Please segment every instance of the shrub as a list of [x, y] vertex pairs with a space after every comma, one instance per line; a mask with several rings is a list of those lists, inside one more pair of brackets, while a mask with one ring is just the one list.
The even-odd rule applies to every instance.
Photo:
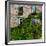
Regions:
[[[38, 24], [33, 24], [31, 20], [32, 18], [29, 14], [28, 18], [25, 18], [22, 23], [23, 24], [21, 24], [17, 27], [13, 28], [12, 27], [10, 31], [12, 32], [10, 32], [11, 38], [9, 39], [14, 40], [28, 40], [33, 39], [37, 39], [41, 38], [42, 34], [42, 25], [41, 25], [37, 23]], [[40, 12], [39, 17], [41, 20], [41, 15], [40, 17], [41, 13]]]

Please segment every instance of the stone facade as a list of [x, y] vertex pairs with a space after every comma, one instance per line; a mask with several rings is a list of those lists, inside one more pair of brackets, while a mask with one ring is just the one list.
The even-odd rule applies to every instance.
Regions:
[[[31, 15], [32, 11], [32, 6], [30, 5], [14, 5], [16, 4], [9, 6], [11, 7], [10, 12], [11, 15], [9, 16], [11, 16], [10, 21], [10, 27], [14, 27], [18, 26], [19, 23], [20, 25], [20, 18], [18, 18], [18, 16], [20, 17], [27, 18], [30, 13]], [[20, 16], [18, 14], [18, 9], [19, 7], [23, 7], [23, 15]], [[42, 10], [42, 6], [36, 6], [36, 10], [37, 12], [41, 12]]]

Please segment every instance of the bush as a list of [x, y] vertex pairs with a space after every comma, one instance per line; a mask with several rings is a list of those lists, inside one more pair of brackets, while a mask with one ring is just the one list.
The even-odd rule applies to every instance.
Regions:
[[[10, 32], [11, 38], [9, 39], [14, 40], [28, 40], [33, 39], [37, 39], [41, 38], [42, 34], [42, 25], [41, 25], [37, 23], [38, 24], [33, 24], [31, 20], [32, 19], [31, 16], [28, 16], [28, 18], [25, 18], [22, 23], [23, 24], [21, 24], [17, 27], [13, 28], [12, 27], [10, 31], [12, 32]], [[40, 12], [40, 14], [41, 14], [41, 13]], [[41, 19], [41, 18], [40, 17], [40, 19]]]

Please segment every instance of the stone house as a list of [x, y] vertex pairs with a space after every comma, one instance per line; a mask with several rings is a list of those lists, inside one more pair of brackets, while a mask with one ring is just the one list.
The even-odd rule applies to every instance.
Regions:
[[[34, 11], [35, 11], [35, 6], [36, 8], [36, 12], [38, 13], [42, 11], [42, 6], [37, 5], [39, 6], [26, 5], [14, 5], [16, 4], [9, 6], [11, 7], [10, 12], [11, 16], [10, 23], [10, 27], [15, 27], [19, 25], [20, 24], [20, 20], [24, 18], [27, 18], [29, 14], [30, 14]], [[34, 8], [32, 8], [33, 6]], [[19, 14], [19, 12], [20, 12], [20, 13]]]

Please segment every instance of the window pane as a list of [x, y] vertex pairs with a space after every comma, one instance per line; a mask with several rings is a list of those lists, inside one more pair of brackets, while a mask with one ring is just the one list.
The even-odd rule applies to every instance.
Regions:
[[18, 15], [23, 15], [23, 7], [19, 7], [18, 10]]

